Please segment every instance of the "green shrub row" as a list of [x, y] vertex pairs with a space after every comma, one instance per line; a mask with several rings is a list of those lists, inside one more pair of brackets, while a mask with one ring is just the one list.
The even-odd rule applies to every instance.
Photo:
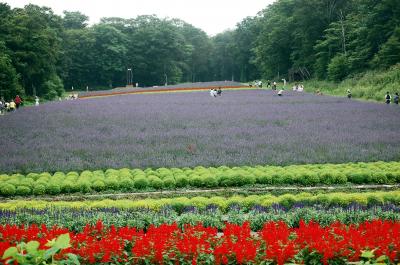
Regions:
[[228, 198], [219, 196], [211, 197], [195, 197], [191, 198], [183, 197], [156, 199], [128, 200], [119, 200], [73, 201], [54, 201], [32, 200], [13, 200], [5, 202], [0, 202], [0, 209], [7, 210], [12, 210], [24, 208], [31, 209], [44, 209], [54, 207], [61, 207], [77, 209], [108, 208], [133, 209], [147, 208], [157, 210], [167, 207], [172, 207], [176, 209], [193, 206], [200, 208], [204, 208], [210, 205], [216, 205], [220, 210], [225, 210], [233, 205], [238, 205], [245, 209], [249, 209], [257, 205], [268, 207], [277, 204], [290, 208], [295, 204], [300, 203], [307, 205], [312, 205], [319, 204], [329, 206], [335, 205], [344, 206], [354, 203], [365, 205], [372, 205], [390, 203], [400, 205], [400, 191], [393, 191], [385, 192], [381, 191], [379, 192], [351, 193], [336, 192], [338, 193], [323, 193], [315, 195], [309, 193], [287, 194], [276, 196], [268, 194], [267, 195], [233, 196]]
[[376, 162], [372, 163], [292, 165], [284, 167], [274, 166], [257, 166], [253, 167], [245, 166], [232, 168], [225, 166], [207, 168], [200, 166], [193, 168], [185, 168], [131, 169], [124, 168], [119, 170], [113, 169], [65, 173], [59, 172], [52, 174], [47, 172], [41, 173], [30, 173], [26, 175], [17, 174], [9, 175], [0, 175], [0, 195], [5, 196], [22, 195], [42, 195], [47, 194], [54, 195], [64, 193], [76, 193], [101, 192], [106, 190], [115, 191], [126, 191], [170, 189], [191, 187], [196, 188], [206, 188], [229, 187], [250, 186], [255, 184], [266, 185], [295, 185], [308, 186], [345, 184], [349, 183], [356, 184], [391, 184], [400, 183], [400, 162]]

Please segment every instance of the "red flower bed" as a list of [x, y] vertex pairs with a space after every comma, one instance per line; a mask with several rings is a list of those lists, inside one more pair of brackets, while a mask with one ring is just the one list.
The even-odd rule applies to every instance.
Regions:
[[[373, 250], [376, 257], [386, 255], [391, 263], [399, 262], [400, 252], [400, 222], [394, 222], [377, 220], [357, 225], [346, 226], [340, 223], [335, 223], [328, 227], [323, 227], [314, 222], [308, 223], [301, 222], [299, 228], [290, 228], [283, 222], [268, 222], [260, 232], [256, 233], [252, 232], [248, 223], [242, 225], [228, 224], [221, 234], [214, 228], [207, 228], [200, 224], [195, 226], [186, 225], [182, 231], [176, 224], [169, 225], [165, 224], [159, 227], [150, 227], [147, 231], [139, 230], [129, 227], [104, 227], [100, 221], [94, 226], [87, 225], [83, 231], [78, 233], [71, 232], [64, 228], [32, 225], [28, 227], [22, 227], [8, 225], [0, 226], [0, 258], [7, 248], [23, 241], [38, 240], [43, 248], [46, 242], [62, 234], [69, 233], [71, 238], [71, 248], [65, 251], [79, 256], [83, 264], [108, 263], [106, 262], [140, 264], [146, 260], [155, 264], [163, 264], [167, 261], [172, 261], [176, 264], [186, 263], [199, 264], [207, 263], [224, 264], [234, 261], [239, 264], [250, 263], [257, 264], [265, 260], [274, 261], [280, 265], [293, 260], [296, 256], [298, 262], [303, 262], [301, 258], [311, 254], [325, 264], [330, 260], [339, 259], [347, 261], [359, 261], [363, 250]], [[63, 258], [63, 252], [58, 257]]]

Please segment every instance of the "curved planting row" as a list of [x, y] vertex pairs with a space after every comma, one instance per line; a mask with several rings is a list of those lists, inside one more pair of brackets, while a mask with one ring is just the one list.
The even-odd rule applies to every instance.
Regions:
[[283, 221], [290, 227], [298, 227], [301, 219], [307, 222], [315, 221], [324, 227], [338, 221], [345, 224], [356, 224], [377, 219], [383, 220], [400, 221], [400, 206], [391, 204], [366, 206], [354, 204], [345, 207], [341, 206], [307, 205], [297, 204], [291, 208], [286, 208], [280, 205], [275, 205], [271, 207], [254, 206], [248, 209], [233, 205], [224, 211], [212, 205], [203, 209], [195, 207], [165, 207], [160, 210], [140, 209], [101, 208], [83, 209], [56, 207], [47, 208], [40, 210], [28, 209], [0, 210], [0, 224], [20, 225], [43, 224], [50, 227], [55, 226], [64, 226], [75, 232], [82, 231], [87, 224], [95, 225], [98, 220], [102, 220], [104, 226], [128, 226], [146, 230], [152, 225], [156, 226], [175, 223], [181, 228], [188, 224], [193, 225], [200, 223], [207, 227], [214, 227], [221, 231], [225, 228], [227, 222], [241, 225], [245, 222], [249, 222], [252, 231], [258, 231], [262, 229], [265, 222], [272, 221]]
[[183, 188], [207, 188], [261, 185], [300, 185], [305, 186], [324, 185], [345, 184], [349, 183], [356, 184], [391, 184], [400, 183], [400, 162], [377, 162], [373, 163], [326, 164], [316, 165], [297, 165], [282, 167], [276, 166], [234, 167], [230, 168], [225, 166], [217, 167], [176, 168], [140, 169], [123, 169], [117, 170], [113, 169], [90, 171], [62, 173], [58, 172], [51, 174], [47, 172], [41, 173], [30, 173], [26, 175], [19, 174], [7, 175], [0, 175], [0, 195], [5, 196], [22, 195], [38, 195], [82, 192], [82, 193], [107, 191], [135, 191]]
[[358, 203], [362, 205], [373, 205], [389, 203], [398, 205], [400, 202], [400, 191], [390, 191], [388, 192], [342, 193], [344, 192], [332, 193], [323, 193], [315, 195], [309, 193], [291, 194], [286, 194], [278, 196], [270, 195], [253, 195], [245, 197], [243, 196], [222, 197], [218, 196], [212, 197], [194, 197], [190, 198], [184, 197], [179, 197], [156, 199], [126, 200], [115, 200], [75, 201], [53, 201], [31, 200], [17, 200], [0, 202], [0, 209], [9, 210], [13, 210], [21, 208], [38, 209], [43, 209], [51, 207], [80, 208], [88, 209], [93, 208], [111, 208], [134, 209], [145, 208], [159, 210], [168, 206], [178, 209], [184, 207], [192, 207], [205, 208], [210, 205], [215, 206], [222, 210], [226, 210], [233, 205], [237, 205], [245, 209], [250, 209], [255, 206], [271, 207], [277, 203], [285, 207], [292, 207], [296, 204], [300, 203], [308, 205], [320, 204], [327, 206], [333, 206], [338, 205], [345, 206], [354, 203]]
[[147, 231], [139, 230], [129, 227], [115, 227], [105, 228], [100, 221], [94, 226], [87, 226], [81, 233], [74, 233], [65, 228], [38, 226], [34, 225], [27, 227], [7, 226], [0, 226], [0, 257], [11, 262], [13, 257], [18, 258], [16, 244], [29, 241], [29, 251], [20, 254], [38, 256], [38, 249], [49, 249], [49, 242], [58, 236], [58, 240], [51, 244], [58, 246], [57, 250], [65, 249], [59, 254], [53, 253], [47, 257], [56, 260], [67, 259], [67, 253], [76, 255], [82, 264], [102, 264], [106, 263], [119, 264], [275, 264], [282, 265], [288, 262], [300, 264], [344, 264], [357, 261], [368, 260], [368, 264], [376, 264], [376, 259], [383, 264], [397, 264], [400, 260], [400, 222], [375, 220], [357, 225], [346, 225], [339, 223], [335, 223], [327, 227], [321, 227], [318, 223], [312, 222], [308, 223], [300, 222], [299, 228], [290, 228], [283, 222], [267, 222], [259, 233], [252, 233], [249, 224], [237, 225], [227, 223], [221, 235], [216, 228], [207, 228], [200, 224], [194, 226], [186, 225], [182, 231], [176, 224], [164, 224], [158, 227], [150, 227]]

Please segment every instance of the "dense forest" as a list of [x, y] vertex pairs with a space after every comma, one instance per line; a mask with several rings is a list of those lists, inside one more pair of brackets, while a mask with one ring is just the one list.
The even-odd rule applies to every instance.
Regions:
[[127, 85], [127, 69], [132, 69], [133, 82], [145, 86], [217, 80], [233, 80], [245, 82], [261, 78], [268, 79], [279, 79], [284, 78], [292, 80], [313, 79], [329, 80], [337, 82], [352, 77], [369, 70], [386, 69], [400, 61], [400, 6], [397, 0], [278, 0], [253, 17], [249, 17], [238, 23], [236, 28], [211, 37], [201, 30], [179, 19], [162, 19], [155, 16], [139, 16], [133, 19], [105, 18], [95, 25], [88, 25], [88, 17], [79, 12], [64, 12], [63, 16], [56, 15], [50, 8], [28, 5], [23, 8], [13, 8], [0, 2], [0, 95], [6, 98], [21, 94], [27, 97], [36, 95], [50, 99], [61, 95], [64, 89], [106, 88]]

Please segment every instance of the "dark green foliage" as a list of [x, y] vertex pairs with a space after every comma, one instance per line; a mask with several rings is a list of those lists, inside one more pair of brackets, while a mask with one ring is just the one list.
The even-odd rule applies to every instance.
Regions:
[[349, 65], [348, 60], [346, 56], [342, 54], [339, 54], [332, 59], [328, 66], [328, 78], [333, 81], [340, 81], [344, 79], [348, 74], [349, 69]]

